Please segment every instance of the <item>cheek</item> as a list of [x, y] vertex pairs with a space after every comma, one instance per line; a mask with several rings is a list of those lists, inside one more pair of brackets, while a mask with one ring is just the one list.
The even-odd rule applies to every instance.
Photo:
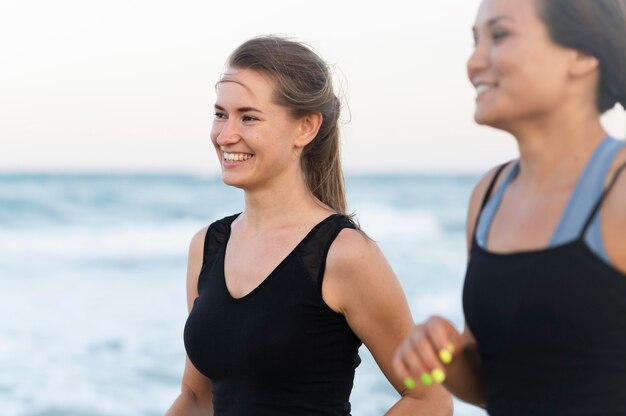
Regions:
[[216, 123], [213, 123], [211, 128], [210, 135], [211, 140], [213, 144], [213, 145], [217, 146], [217, 138], [221, 132], [222, 128], [221, 126]]
[[559, 62], [546, 62], [542, 65], [533, 65], [533, 61], [528, 61], [520, 71], [516, 90], [520, 97], [525, 97], [526, 100], [534, 102], [537, 106], [550, 105], [563, 98], [563, 94], [566, 89], [566, 77], [559, 67]]
[[523, 75], [524, 69], [524, 58], [519, 52], [512, 48], [502, 48], [494, 51], [491, 57], [494, 69], [499, 77], [503, 77], [498, 79], [499, 82], [507, 82], [507, 78], [503, 78], [505, 77], [518, 76]]
[[525, 46], [503, 48], [495, 51], [491, 57], [495, 70], [501, 78], [500, 81], [507, 83], [513, 83], [520, 84], [523, 88], [534, 89], [534, 87], [542, 88], [546, 86], [554, 86], [555, 82], [559, 84], [562, 82], [566, 71], [559, 57], [555, 57], [553, 52], [543, 50], [540, 48], [529, 48]]

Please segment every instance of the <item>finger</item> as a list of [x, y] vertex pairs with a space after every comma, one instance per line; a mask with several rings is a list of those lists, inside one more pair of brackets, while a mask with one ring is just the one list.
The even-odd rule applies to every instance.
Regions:
[[413, 389], [420, 380], [423, 374], [428, 371], [421, 361], [418, 349], [424, 347], [420, 345], [423, 340], [429, 341], [423, 332], [423, 326], [415, 326], [398, 351], [395, 358], [394, 363], [397, 373], [402, 379], [407, 388]]
[[434, 317], [425, 324], [426, 330], [425, 332], [436, 349], [439, 362], [445, 365], [450, 364], [453, 358], [455, 351], [459, 351], [461, 344], [461, 335], [450, 322], [442, 318]]
[[419, 359], [422, 365], [422, 374], [420, 375], [421, 383], [427, 386], [436, 383], [442, 383], [446, 377], [446, 373], [444, 367], [438, 357], [436, 348], [429, 338], [425, 338], [420, 342], [420, 347], [415, 350], [419, 355]]
[[408, 345], [405, 343], [397, 352], [392, 363], [394, 370], [398, 376], [402, 381], [405, 387], [411, 390], [416, 387], [415, 377], [411, 374], [409, 362], [410, 362], [411, 358], [407, 355], [412, 354], [409, 350]]
[[403, 343], [401, 347], [397, 351], [392, 361], [392, 367], [397, 376], [402, 380], [404, 384], [407, 388], [411, 389], [415, 388], [415, 382], [412, 376], [409, 371], [408, 367], [405, 362], [404, 357], [407, 346]]

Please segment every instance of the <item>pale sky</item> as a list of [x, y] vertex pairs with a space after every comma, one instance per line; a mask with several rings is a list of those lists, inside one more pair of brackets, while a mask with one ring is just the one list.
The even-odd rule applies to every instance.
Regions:
[[[280, 0], [253, 1], [63, 0], [1, 0], [0, 11], [0, 171], [168, 171], [202, 173], [219, 171], [208, 133], [213, 117], [214, 87], [229, 53], [247, 38], [263, 34], [281, 34], [311, 44], [333, 67], [351, 114], [344, 112], [343, 159], [346, 172], [421, 171], [481, 172], [516, 155], [515, 141], [507, 134], [473, 124], [474, 91], [466, 77], [465, 62], [472, 49], [471, 27], [480, 0], [379, 1], [321, 0], [307, 2]], [[626, 128], [626, 116], [622, 110], [614, 110], [603, 119], [610, 132], [623, 138]]]

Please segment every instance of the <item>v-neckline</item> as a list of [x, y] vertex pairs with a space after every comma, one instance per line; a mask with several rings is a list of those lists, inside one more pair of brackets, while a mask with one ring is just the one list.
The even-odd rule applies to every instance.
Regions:
[[240, 214], [236, 215], [228, 226], [227, 231], [221, 253], [221, 280], [223, 288], [230, 301], [235, 302], [241, 302], [247, 300], [268, 285], [276, 274], [293, 256], [315, 233], [320, 227], [331, 219], [341, 215], [339, 214], [335, 213], [328, 216], [315, 225], [286, 256], [272, 270], [266, 277], [262, 279], [260, 283], [250, 291], [241, 297], [234, 297], [228, 287], [226, 279], [225, 266], [225, 259], [227, 246], [232, 232], [232, 224]]

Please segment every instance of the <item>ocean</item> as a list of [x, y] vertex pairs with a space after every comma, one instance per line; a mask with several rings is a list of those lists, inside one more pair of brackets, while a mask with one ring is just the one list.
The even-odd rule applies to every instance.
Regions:
[[[197, 230], [215, 220], [242, 210], [242, 191], [224, 186], [218, 176], [147, 174], [12, 174], [0, 174], [0, 389], [0, 415], [9, 416], [161, 416], [179, 393], [185, 354], [181, 335], [186, 317], [185, 284], [186, 258], [190, 238]], [[461, 294], [466, 260], [465, 225], [467, 202], [478, 176], [426, 175], [347, 175], [348, 206], [369, 236], [377, 241], [402, 283], [417, 322], [435, 313], [450, 318], [459, 329], [463, 324]], [[365, 346], [360, 351], [363, 361], [357, 372], [351, 400], [354, 416], [382, 415], [399, 397], [377, 367]], [[456, 401], [456, 416], [481, 416], [486, 412]]]

